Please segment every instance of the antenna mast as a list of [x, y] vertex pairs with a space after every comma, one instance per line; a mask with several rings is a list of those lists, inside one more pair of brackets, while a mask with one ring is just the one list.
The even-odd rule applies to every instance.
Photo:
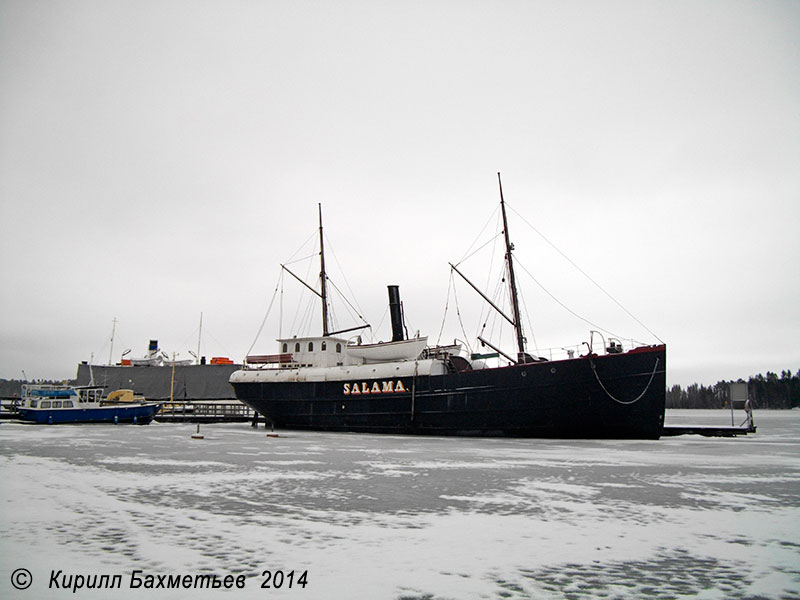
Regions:
[[320, 263], [321, 267], [320, 276], [321, 288], [322, 310], [322, 320], [323, 336], [329, 336], [328, 317], [327, 284], [324, 255], [323, 231], [322, 218], [321, 203], [319, 203], [319, 225], [320, 247]]
[[513, 316], [518, 348], [518, 360], [524, 363], [525, 343], [525, 338], [522, 331], [518, 297], [512, 255], [513, 245], [510, 241], [501, 180], [499, 171], [498, 178], [501, 202], [501, 208], [506, 248], [506, 259], [512, 304]]
[[110, 349], [109, 356], [108, 365], [112, 365], [113, 348], [115, 333], [115, 328], [117, 320], [114, 316], [112, 323], [112, 330], [110, 342]]
[[197, 353], [195, 357], [196, 361], [196, 364], [200, 364], [201, 341], [203, 313], [201, 311], [200, 316], [198, 336]]

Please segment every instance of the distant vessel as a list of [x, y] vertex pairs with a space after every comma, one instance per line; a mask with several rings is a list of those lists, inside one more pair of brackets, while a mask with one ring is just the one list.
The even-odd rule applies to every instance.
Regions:
[[478, 340], [509, 360], [508, 366], [488, 367], [484, 360], [488, 355], [463, 356], [458, 345], [426, 348], [426, 338], [406, 338], [398, 287], [389, 285], [389, 305], [393, 336], [391, 342], [361, 346], [329, 332], [321, 209], [319, 226], [321, 271], [320, 284], [323, 309], [322, 336], [278, 339], [280, 354], [248, 356], [242, 369], [232, 373], [230, 380], [238, 398], [264, 416], [277, 428], [407, 434], [586, 438], [659, 438], [663, 427], [666, 385], [666, 345], [642, 346], [625, 352], [618, 341], [610, 338], [598, 355], [591, 338], [585, 355], [561, 360], [536, 359], [526, 352], [517, 295], [512, 252], [501, 185], [500, 192], [507, 276], [513, 313], [508, 317], [481, 293], [485, 300], [514, 326], [518, 349], [514, 358], [482, 338]]
[[152, 366], [95, 365], [84, 363], [78, 365], [75, 384], [81, 386], [90, 385], [93, 377], [95, 383], [108, 389], [129, 388], [154, 401], [166, 401], [171, 398], [182, 401], [205, 400], [235, 400], [235, 395], [229, 380], [231, 374], [242, 366], [226, 358], [227, 362], [208, 364], [175, 365], [174, 373], [171, 365]]
[[213, 356], [207, 364], [204, 356], [197, 359], [197, 364], [191, 359], [178, 360], [171, 358], [159, 349], [157, 340], [149, 340], [147, 355], [139, 358], [124, 358], [129, 351], [125, 352], [119, 364], [111, 365], [94, 365], [84, 361], [78, 365], [75, 383], [80, 386], [102, 385], [107, 389], [130, 388], [152, 400], [166, 401], [172, 399], [183, 401], [206, 400], [234, 400], [235, 395], [229, 381], [230, 375], [241, 366], [225, 356]]
[[136, 398], [131, 390], [119, 390], [104, 400], [102, 387], [38, 384], [23, 384], [21, 394], [21, 403], [18, 410], [20, 420], [41, 424], [86, 423], [123, 423], [146, 424], [150, 422], [161, 407], [160, 403], [146, 401], [141, 397]]

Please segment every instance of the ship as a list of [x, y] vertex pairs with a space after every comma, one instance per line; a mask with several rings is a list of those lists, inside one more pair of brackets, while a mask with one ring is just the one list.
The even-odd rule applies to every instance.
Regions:
[[[510, 296], [510, 316], [506, 314], [467, 279], [471, 286], [514, 327], [516, 342], [516, 355], [479, 336], [480, 343], [494, 352], [466, 355], [460, 344], [429, 346], [425, 337], [406, 335], [398, 285], [388, 285], [392, 341], [370, 344], [342, 336], [345, 331], [329, 332], [321, 205], [319, 209], [320, 291], [313, 290], [322, 300], [322, 331], [320, 336], [281, 338], [276, 354], [247, 356], [241, 369], [234, 371], [230, 378], [236, 397], [260, 414], [276, 429], [447, 436], [492, 436], [528, 438], [619, 439], [659, 439], [663, 428], [666, 390], [666, 344], [641, 345], [625, 350], [617, 339], [601, 337], [599, 347], [591, 332], [583, 355], [572, 352], [563, 359], [547, 359], [529, 354], [522, 326], [512, 250], [502, 186], [498, 172], [505, 253], [505, 270]], [[487, 359], [501, 356], [506, 360], [492, 365]]]
[[107, 389], [132, 389], [150, 399], [162, 401], [174, 400], [184, 402], [216, 400], [235, 400], [235, 395], [229, 380], [231, 374], [243, 366], [226, 357], [214, 355], [208, 363], [205, 357], [198, 357], [196, 361], [171, 358], [159, 349], [157, 340], [150, 339], [148, 346], [148, 351], [144, 356], [136, 358], [124, 358], [129, 351], [124, 352], [118, 364], [92, 364], [86, 361], [79, 363], [74, 384], [80, 386], [90, 386], [99, 385]]

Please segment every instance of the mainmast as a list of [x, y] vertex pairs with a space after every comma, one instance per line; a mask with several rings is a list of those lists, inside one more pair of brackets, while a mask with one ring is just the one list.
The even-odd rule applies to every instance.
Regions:
[[321, 203], [319, 203], [319, 225], [320, 247], [320, 263], [321, 267], [320, 276], [321, 288], [322, 310], [322, 322], [323, 336], [329, 336], [328, 319], [327, 283], [324, 255], [323, 231], [322, 218]]
[[521, 319], [512, 255], [513, 245], [510, 241], [501, 181], [499, 171], [498, 174], [498, 179], [500, 194], [504, 233], [506, 248], [506, 259], [513, 314], [514, 326], [517, 338], [518, 354], [518, 360], [524, 363], [525, 343], [525, 338], [522, 331]]

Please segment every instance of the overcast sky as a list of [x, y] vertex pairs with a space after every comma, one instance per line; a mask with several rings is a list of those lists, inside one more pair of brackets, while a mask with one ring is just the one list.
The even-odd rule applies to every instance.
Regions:
[[[389, 339], [385, 285], [399, 284], [408, 323], [435, 341], [440, 336], [453, 263], [495, 231], [500, 170], [527, 310], [526, 335], [538, 349], [579, 344], [592, 328], [552, 301], [529, 274], [570, 310], [614, 333], [649, 343], [668, 343], [668, 384], [704, 383], [800, 366], [800, 2], [563, 2], [406, 2], [1, 0], [0, 5], [0, 255], [0, 378], [70, 378], [80, 360], [108, 361], [113, 318], [117, 319], [113, 361], [126, 349], [141, 356], [152, 338], [165, 350], [185, 358], [196, 348], [200, 312], [203, 316], [202, 353], [243, 358], [258, 330], [278, 280], [279, 264], [289, 260], [317, 230], [317, 203], [322, 203], [333, 279], [342, 290], [350, 287], [378, 339]], [[647, 327], [628, 317], [529, 226], [540, 232]], [[479, 316], [467, 310], [469, 291], [462, 282], [456, 287], [466, 334], [478, 332]], [[464, 338], [451, 295], [441, 341]], [[278, 326], [271, 317], [253, 352], [274, 352]], [[462, 267], [478, 284], [496, 285], [472, 258]], [[287, 279], [283, 314], [295, 313], [290, 287]]]

